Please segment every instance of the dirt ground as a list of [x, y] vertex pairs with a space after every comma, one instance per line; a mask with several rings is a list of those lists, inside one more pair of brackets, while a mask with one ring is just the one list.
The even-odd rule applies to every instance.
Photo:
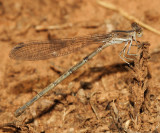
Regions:
[[[139, 56], [130, 64], [134, 67], [129, 67], [125, 62], [120, 59], [119, 54], [125, 44], [113, 46], [107, 48], [97, 55], [81, 68], [75, 72], [46, 95], [32, 105], [20, 116], [16, 118], [14, 112], [57, 78], [72, 66], [74, 65], [99, 46], [99, 44], [91, 45], [71, 54], [46, 60], [34, 61], [28, 61], [14, 60], [9, 58], [9, 52], [17, 43], [32, 40], [48, 40], [58, 38], [68, 38], [87, 35], [97, 33], [95, 34], [107, 33], [113, 30], [131, 30], [130, 26], [133, 21], [129, 20], [116, 11], [102, 7], [94, 0], [0, 0], [0, 83], [0, 132], [6, 132], [53, 133], [96, 133], [125, 132], [132, 133], [136, 132], [145, 133], [151, 132], [156, 133], [160, 132], [160, 49], [160, 36], [144, 28], [142, 37], [137, 39], [141, 42], [144, 42], [139, 52], [141, 56]], [[134, 17], [160, 31], [160, 12], [159, 8], [160, 0], [110, 0], [109, 2], [119, 7]]]

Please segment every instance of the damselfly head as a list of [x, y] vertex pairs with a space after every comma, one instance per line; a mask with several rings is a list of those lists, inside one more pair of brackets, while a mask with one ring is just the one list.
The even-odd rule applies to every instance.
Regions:
[[137, 31], [136, 32], [137, 37], [142, 37], [143, 33], [143, 32], [142, 28], [136, 23], [134, 21], [131, 25], [133, 30]]

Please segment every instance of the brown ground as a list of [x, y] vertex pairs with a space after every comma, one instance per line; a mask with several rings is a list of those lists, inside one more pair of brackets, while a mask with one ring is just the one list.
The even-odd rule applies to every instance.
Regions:
[[[74, 65], [94, 49], [99, 46], [90, 46], [70, 55], [47, 60], [31, 62], [32, 61], [16, 61], [9, 58], [9, 52], [16, 43], [31, 40], [44, 40], [54, 38], [62, 38], [78, 36], [95, 33], [107, 33], [114, 29], [129, 30], [131, 22], [118, 13], [114, 11], [104, 8], [97, 4], [95, 0], [18, 0], [0, 0], [0, 63], [1, 61], [0, 70], [0, 123], [1, 127], [0, 132], [36, 132], [49, 133], [53, 132], [58, 133], [68, 133], [113, 132], [152, 132], [156, 133], [160, 132], [160, 75], [160, 61], [158, 57], [160, 52], [160, 36], [144, 29], [144, 36], [138, 40], [143, 41], [147, 41], [151, 44], [150, 48], [151, 58], [148, 63], [148, 45], [146, 44], [142, 47], [140, 59], [135, 59], [135, 67], [131, 69], [121, 60], [118, 55], [124, 45], [113, 46], [109, 47], [95, 57], [66, 80], [30, 107], [24, 114], [17, 118], [14, 117], [14, 111], [28, 101], [45, 87], [51, 83], [70, 67]], [[116, 5], [145, 23], [159, 30], [160, 30], [160, 12], [159, 8], [160, 0], [110, 0], [110, 2]], [[58, 26], [53, 29], [42, 29], [49, 26]]]

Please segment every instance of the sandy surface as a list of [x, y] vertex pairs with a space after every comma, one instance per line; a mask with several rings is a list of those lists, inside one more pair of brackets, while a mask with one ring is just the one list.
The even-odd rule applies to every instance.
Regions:
[[[142, 42], [150, 42], [150, 47], [145, 43], [141, 50], [141, 57], [134, 60], [135, 65], [132, 69], [117, 56], [125, 44], [108, 47], [96, 56], [85, 65], [47, 94], [29, 108], [18, 119], [14, 115], [15, 110], [24, 104], [68, 69], [77, 63], [93, 50], [99, 45], [91, 45], [82, 49], [75, 53], [51, 59], [38, 61], [20, 61], [9, 59], [9, 53], [13, 46], [20, 42], [32, 40], [45, 40], [59, 38], [66, 38], [91, 34], [96, 33], [107, 33], [113, 30], [130, 30], [130, 24], [133, 23], [125, 18], [119, 13], [101, 6], [94, 0], [29, 0], [25, 1], [21, 0], [0, 0], [0, 66], [0, 121], [0, 132], [18, 132], [49, 133], [53, 132], [58, 133], [71, 133], [128, 132], [132, 133], [135, 132], [152, 132], [156, 133], [160, 132], [160, 75], [160, 36], [148, 30], [143, 29], [143, 37], [137, 39]], [[110, 2], [121, 8], [129, 14], [160, 31], [160, 12], [159, 8], [160, 0], [119, 0], [110, 0]]]

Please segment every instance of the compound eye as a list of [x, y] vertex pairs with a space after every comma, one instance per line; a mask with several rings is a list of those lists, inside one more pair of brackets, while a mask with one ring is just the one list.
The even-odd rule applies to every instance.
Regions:
[[138, 32], [137, 35], [139, 37], [141, 37], [143, 35], [142, 32]]

